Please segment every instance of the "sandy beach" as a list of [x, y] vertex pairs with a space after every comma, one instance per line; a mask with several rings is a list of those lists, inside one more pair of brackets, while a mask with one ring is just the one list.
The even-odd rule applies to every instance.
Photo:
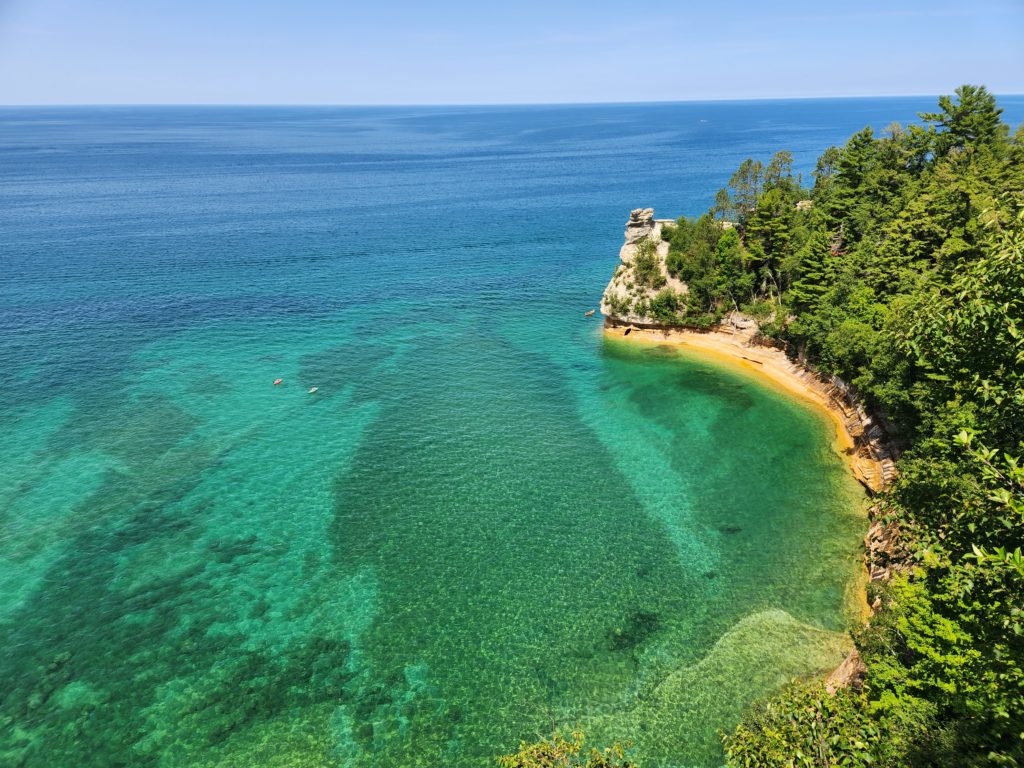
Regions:
[[676, 329], [655, 329], [615, 326], [606, 326], [604, 332], [610, 336], [624, 338], [637, 343], [670, 344], [742, 369], [761, 377], [784, 391], [816, 406], [830, 417], [836, 428], [835, 449], [847, 462], [857, 479], [871, 492], [878, 492], [885, 483], [885, 466], [865, 445], [861, 437], [863, 430], [859, 415], [849, 404], [834, 396], [827, 384], [791, 360], [778, 348], [749, 345], [749, 335], [718, 330], [705, 332]]

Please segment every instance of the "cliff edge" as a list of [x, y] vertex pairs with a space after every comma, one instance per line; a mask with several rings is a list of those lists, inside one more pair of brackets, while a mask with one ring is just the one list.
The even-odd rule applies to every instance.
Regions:
[[666, 265], [670, 244], [661, 237], [663, 226], [674, 221], [655, 219], [653, 208], [632, 210], [625, 231], [625, 242], [620, 251], [620, 262], [602, 296], [601, 307], [607, 333], [623, 336], [635, 331], [631, 338], [678, 344], [702, 353], [728, 357], [823, 407], [835, 420], [845, 439], [842, 451], [847, 457], [853, 473], [869, 492], [878, 493], [894, 478], [897, 452], [882, 421], [869, 411], [852, 387], [837, 377], [822, 374], [800, 356], [792, 357], [783, 346], [760, 336], [758, 324], [750, 317], [739, 312], [727, 312], [717, 325], [702, 330], [681, 324], [679, 311], [684, 306], [688, 289], [684, 283], [669, 275]]
[[625, 242], [619, 252], [620, 262], [602, 296], [600, 311], [612, 324], [634, 324], [642, 326], [659, 326], [656, 309], [667, 300], [671, 304], [688, 292], [686, 285], [669, 274], [666, 265], [670, 244], [662, 239], [662, 226], [673, 224], [672, 220], [659, 220], [654, 218], [654, 212], [652, 208], [631, 210], [625, 231]]

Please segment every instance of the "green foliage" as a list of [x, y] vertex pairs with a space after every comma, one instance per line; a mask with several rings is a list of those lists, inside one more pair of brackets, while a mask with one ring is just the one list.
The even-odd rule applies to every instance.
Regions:
[[976, 402], [983, 418], [1001, 444], [1013, 446], [1024, 440], [1024, 422], [1017, 418], [1024, 410], [1024, 204], [1023, 200], [1008, 223], [1002, 226], [996, 218], [988, 219], [988, 229], [979, 257], [955, 274], [951, 282], [938, 284], [915, 303], [898, 338], [900, 346], [913, 357], [928, 386], [928, 398], [933, 408], [952, 400]]
[[842, 150], [832, 145], [820, 156], [816, 164], [814, 175], [815, 181], [813, 193], [813, 199], [824, 199], [828, 194], [838, 169], [838, 164], [842, 154]]
[[820, 683], [794, 686], [779, 697], [754, 705], [734, 733], [723, 738], [729, 765], [745, 768], [803, 768], [827, 768], [831, 766], [864, 766], [876, 763], [882, 749], [879, 728], [868, 711], [868, 704], [864, 697], [847, 689], [831, 697]]
[[712, 325], [720, 319], [723, 312], [732, 309], [753, 298], [757, 276], [750, 266], [750, 257], [743, 245], [738, 231], [734, 228], [723, 228], [721, 221], [708, 214], [694, 221], [682, 217], [672, 229], [669, 252], [666, 263], [669, 274], [685, 282], [689, 290], [683, 317], [684, 324], [705, 327]]
[[745, 231], [745, 244], [752, 260], [756, 265], [768, 291], [777, 295], [781, 294], [783, 286], [780, 273], [781, 263], [789, 257], [793, 250], [792, 242], [795, 220], [794, 199], [782, 187], [772, 187], [759, 198], [757, 209], [748, 219]]
[[[854, 384], [871, 405], [897, 422], [907, 449], [899, 464], [900, 474], [884, 503], [909, 540], [916, 568], [882, 589], [883, 607], [856, 640], [868, 670], [864, 692], [829, 696], [818, 686], [802, 685], [754, 710], [725, 742], [730, 765], [1024, 766], [1024, 130], [1010, 137], [994, 98], [982, 87], [965, 86], [939, 101], [939, 112], [922, 115], [929, 127], [894, 125], [878, 137], [868, 128], [854, 135], [844, 148], [828, 148], [817, 163], [813, 193], [800, 190], [786, 175], [783, 156], [764, 169], [748, 160], [730, 183], [740, 216], [744, 268], [756, 278], [747, 310], [765, 316], [768, 305], [781, 308], [764, 332], [779, 336], [822, 368]], [[718, 252], [681, 268], [711, 297], [722, 260]], [[808, 213], [793, 211], [792, 200], [810, 194], [815, 204]]]
[[669, 288], [664, 288], [649, 301], [647, 315], [666, 325], [672, 325], [681, 323], [683, 318], [681, 312], [685, 310], [685, 303], [683, 297], [678, 293]]
[[684, 217], [680, 218], [673, 227], [669, 228], [669, 253], [665, 264], [670, 275], [682, 278], [683, 273], [694, 265], [706, 262], [717, 245], [718, 240], [723, 231], [720, 223], [709, 215], [696, 220], [691, 220]]
[[718, 219], [723, 219], [735, 210], [731, 199], [728, 190], [724, 189], [720, 189], [716, 194], [715, 203], [711, 210], [712, 215]]
[[632, 299], [628, 296], [616, 294], [608, 297], [608, 301], [612, 314], [619, 317], [625, 317], [629, 315], [633, 304]]
[[827, 230], [819, 229], [812, 234], [797, 253], [788, 270], [797, 276], [792, 282], [788, 297], [790, 304], [795, 311], [803, 312], [817, 308], [821, 299], [828, 290], [833, 276], [833, 262], [835, 255], [832, 244], [833, 237]]
[[792, 173], [793, 155], [787, 151], [779, 151], [772, 157], [764, 171], [764, 186], [766, 190], [781, 188], [790, 189], [794, 184]]
[[935, 149], [940, 155], [954, 148], [960, 149], [994, 143], [1005, 136], [1006, 126], [999, 120], [1003, 109], [997, 108], [995, 97], [982, 86], [963, 85], [955, 90], [956, 102], [949, 96], [942, 96], [939, 100], [940, 112], [921, 114], [922, 118], [936, 123], [942, 134]]
[[497, 763], [500, 768], [637, 768], [634, 764], [625, 759], [626, 747], [618, 743], [603, 749], [592, 748], [585, 749], [585, 735], [579, 731], [574, 731], [568, 741], [558, 731], [550, 737], [531, 744], [521, 743], [518, 752], [497, 758]]
[[729, 189], [732, 190], [731, 198], [735, 207], [735, 213], [740, 223], [744, 223], [756, 207], [762, 188], [762, 179], [763, 165], [758, 161], [747, 158], [729, 180]]
[[748, 268], [749, 256], [743, 247], [736, 229], [727, 229], [721, 236], [715, 246], [714, 259], [714, 278], [715, 293], [719, 296], [728, 296], [729, 301], [734, 307], [740, 301], [752, 295], [755, 283], [755, 276]]
[[637, 284], [643, 287], [657, 289], [664, 285], [666, 281], [662, 273], [659, 259], [657, 253], [657, 244], [648, 237], [637, 244], [637, 250], [634, 260], [634, 274]]

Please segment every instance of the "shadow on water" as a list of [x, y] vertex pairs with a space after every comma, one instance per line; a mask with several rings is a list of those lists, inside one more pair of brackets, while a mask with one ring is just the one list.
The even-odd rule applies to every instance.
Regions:
[[[462, 766], [478, 763], [546, 725], [550, 713], [573, 714], [584, 699], [591, 707], [614, 699], [635, 675], [634, 661], [619, 652], [634, 649], [658, 628], [657, 614], [679, 615], [694, 585], [678, 566], [662, 531], [646, 516], [593, 435], [560, 406], [567, 400], [557, 381], [541, 374], [544, 364], [485, 333], [476, 333], [472, 358], [459, 351], [459, 338], [442, 347], [421, 346], [410, 352], [405, 364], [437, 372], [392, 404], [336, 486], [335, 559], [349, 570], [372, 564], [381, 575], [381, 608], [367, 643], [371, 680], [393, 679], [390, 697], [411, 701], [403, 670], [423, 668], [445, 703], [432, 718], [378, 721], [373, 740], [359, 742], [367, 765], [373, 752], [401, 765], [419, 754], [435, 754]], [[462, 746], [456, 756], [436, 749], [453, 740]], [[482, 356], [491, 363], [484, 370], [472, 363]], [[458, 706], [458, 719], [444, 716], [450, 706]], [[644, 564], [647, 578], [637, 578], [637, 563]]]

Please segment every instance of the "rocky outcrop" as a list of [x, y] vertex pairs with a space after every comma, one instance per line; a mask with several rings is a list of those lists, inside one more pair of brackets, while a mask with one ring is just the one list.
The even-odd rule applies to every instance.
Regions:
[[885, 519], [881, 506], [874, 505], [869, 512], [870, 526], [864, 538], [865, 556], [865, 564], [871, 582], [887, 581], [895, 575], [908, 572], [911, 567], [910, 552], [897, 522]]
[[857, 649], [852, 649], [839, 667], [832, 672], [826, 679], [825, 685], [828, 693], [834, 695], [839, 689], [852, 687], [857, 691], [861, 688], [867, 669]]
[[[666, 266], [669, 244], [662, 239], [663, 227], [672, 224], [671, 220], [655, 219], [653, 208], [642, 209], [631, 210], [625, 231], [625, 241], [620, 250], [620, 262], [602, 297], [600, 312], [612, 322], [620, 324], [654, 325], [658, 322], [649, 315], [650, 301], [662, 291], [668, 289], [681, 296], [688, 292], [686, 285], [669, 274]], [[637, 260], [642, 253], [650, 263], [653, 258], [653, 266], [649, 263], [639, 270]]]
[[625, 233], [626, 245], [634, 245], [645, 239], [654, 235], [656, 227], [654, 219], [654, 211], [652, 208], [638, 209], [631, 210]]
[[758, 325], [756, 320], [752, 317], [740, 312], [734, 311], [727, 314], [723, 319], [721, 325], [731, 330], [734, 335], [740, 335], [746, 338], [748, 342], [752, 341], [758, 330]]

